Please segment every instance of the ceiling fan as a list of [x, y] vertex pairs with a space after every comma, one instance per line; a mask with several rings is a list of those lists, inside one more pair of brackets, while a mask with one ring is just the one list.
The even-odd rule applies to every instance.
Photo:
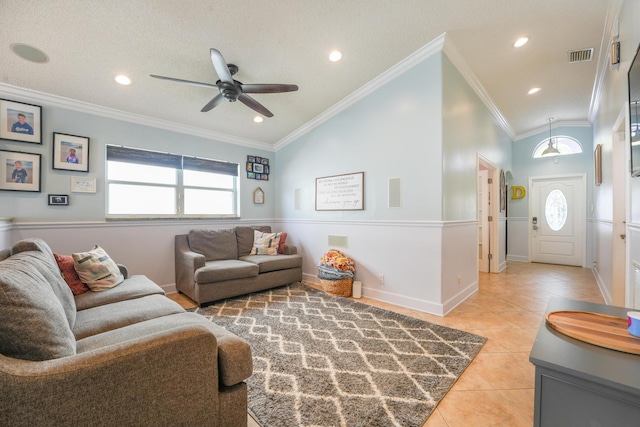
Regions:
[[289, 92], [298, 90], [298, 86], [289, 84], [244, 84], [231, 77], [238, 72], [238, 67], [233, 64], [227, 64], [221, 53], [218, 50], [211, 48], [210, 53], [211, 59], [215, 70], [220, 79], [214, 84], [193, 81], [151, 74], [150, 77], [161, 79], [203, 87], [212, 88], [218, 88], [220, 93], [217, 95], [202, 108], [201, 112], [207, 112], [219, 105], [222, 101], [233, 102], [237, 100], [261, 114], [267, 117], [273, 117], [273, 113], [253, 98], [246, 94], [251, 93], [274, 93]]

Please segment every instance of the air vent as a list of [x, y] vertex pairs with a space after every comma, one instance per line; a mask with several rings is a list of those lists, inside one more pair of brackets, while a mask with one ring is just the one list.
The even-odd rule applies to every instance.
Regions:
[[572, 51], [568, 51], [569, 57], [569, 63], [575, 63], [580, 62], [591, 61], [593, 57], [593, 53], [594, 49], [592, 48], [580, 50]]

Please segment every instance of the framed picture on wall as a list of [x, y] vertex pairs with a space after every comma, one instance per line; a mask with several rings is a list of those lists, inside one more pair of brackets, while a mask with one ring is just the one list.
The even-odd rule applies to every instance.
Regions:
[[89, 172], [89, 138], [85, 137], [53, 132], [53, 169], [69, 170], [85, 172]]
[[602, 144], [597, 144], [594, 152], [595, 180], [595, 185], [597, 186], [601, 185], [602, 181]]
[[41, 178], [41, 158], [40, 154], [35, 154], [2, 150], [0, 153], [0, 190], [40, 192]]
[[36, 105], [28, 104], [2, 99], [0, 99], [0, 139], [4, 139], [22, 142], [42, 144], [41, 127], [41, 107]]

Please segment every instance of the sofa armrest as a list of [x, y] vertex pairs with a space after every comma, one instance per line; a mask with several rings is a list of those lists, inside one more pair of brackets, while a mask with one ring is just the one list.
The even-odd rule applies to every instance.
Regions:
[[190, 295], [190, 291], [194, 286], [194, 279], [195, 271], [205, 265], [205, 259], [204, 255], [195, 252], [190, 249], [187, 235], [175, 235], [175, 276], [177, 289]]
[[293, 245], [289, 245], [285, 244], [284, 253], [286, 255], [293, 255], [297, 254], [297, 247]]
[[129, 276], [128, 268], [125, 265], [121, 264], [117, 264], [118, 267], [120, 271], [124, 278], [125, 279], [127, 279]]
[[0, 401], [0, 425], [22, 426], [77, 425], [132, 425], [144, 420], [145, 425], [211, 425], [218, 417], [218, 385], [217, 342], [215, 336], [205, 326], [192, 325], [173, 328], [136, 339], [105, 346], [69, 357], [40, 362], [12, 359], [0, 354], [0, 387], [4, 396]]

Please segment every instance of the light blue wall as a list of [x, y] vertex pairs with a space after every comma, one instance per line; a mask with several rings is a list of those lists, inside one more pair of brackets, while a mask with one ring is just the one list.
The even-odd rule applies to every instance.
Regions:
[[[442, 150], [441, 146], [442, 134], [441, 54], [435, 54], [360, 100], [293, 142], [277, 151], [276, 158], [279, 169], [276, 179], [278, 203], [276, 209], [277, 217], [290, 219], [371, 220], [442, 220]], [[315, 179], [319, 177], [356, 172], [365, 172], [365, 211], [315, 212]], [[388, 208], [387, 191], [389, 178], [401, 178], [402, 208]], [[300, 197], [300, 209], [295, 209], [296, 189]]]
[[[593, 145], [592, 127], [560, 127], [552, 130], [552, 136], [569, 136], [578, 140], [582, 145], [583, 153], [558, 157], [558, 163], [554, 163], [555, 157], [534, 159], [532, 155], [535, 148], [540, 142], [549, 137], [549, 131], [542, 132], [514, 142], [512, 150], [513, 155], [512, 170], [513, 179], [509, 182], [509, 186], [524, 186], [528, 192], [529, 177], [553, 176], [580, 173], [587, 173], [587, 191], [586, 206], [587, 217], [591, 216], [592, 197], [594, 182]], [[509, 207], [508, 211], [509, 217], [528, 217], [529, 203], [529, 192], [521, 199], [512, 200], [510, 193], [508, 199]]]
[[443, 219], [448, 221], [461, 220], [475, 220], [477, 216], [477, 154], [480, 154], [499, 168], [506, 170], [511, 169], [511, 151], [512, 141], [506, 132], [502, 129], [486, 106], [447, 57], [443, 61], [443, 195]]
[[[152, 127], [50, 106], [42, 106], [43, 145], [6, 141], [2, 141], [0, 149], [41, 154], [42, 172], [41, 193], [32, 193], [12, 191], [0, 191], [0, 217], [13, 217], [15, 222], [99, 221], [105, 220], [105, 144], [112, 144], [202, 157], [240, 163], [240, 213], [243, 219], [272, 218], [274, 214], [274, 181], [259, 181], [246, 179], [245, 164], [247, 155], [257, 155], [270, 158], [272, 172], [277, 175], [277, 166], [273, 152], [221, 142]], [[90, 169], [88, 173], [52, 169], [52, 136], [54, 132], [90, 137]], [[96, 177], [97, 183], [97, 194], [70, 193], [70, 180], [72, 176]], [[70, 207], [47, 206], [47, 194], [70, 194]], [[252, 191], [259, 186], [265, 191], [265, 205], [253, 205]], [[37, 100], [25, 99], [21, 101], [40, 105]]]

